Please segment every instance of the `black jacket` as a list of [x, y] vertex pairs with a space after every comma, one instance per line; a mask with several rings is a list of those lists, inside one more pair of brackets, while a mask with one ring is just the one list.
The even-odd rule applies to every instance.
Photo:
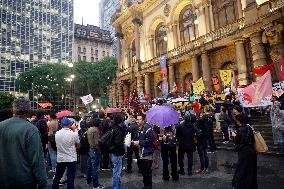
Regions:
[[177, 141], [179, 144], [179, 148], [186, 150], [194, 149], [193, 148], [194, 138], [197, 132], [198, 132], [197, 128], [191, 123], [186, 121], [178, 126], [177, 125], [176, 132], [176, 137]]
[[132, 141], [136, 141], [139, 140], [139, 128], [137, 124], [135, 123], [133, 124], [132, 124], [128, 127], [128, 131], [131, 135], [131, 139]]
[[116, 156], [123, 156], [125, 154], [124, 141], [126, 134], [126, 132], [125, 127], [123, 123], [119, 124], [120, 125], [114, 124], [113, 127], [113, 135], [111, 143], [113, 147], [110, 153], [115, 155]]
[[208, 137], [208, 128], [206, 124], [205, 120], [201, 119], [198, 119], [196, 125], [196, 126], [198, 130], [197, 137], [196, 135], [197, 143], [196, 145], [203, 145], [207, 143]]
[[238, 127], [237, 130], [237, 134], [235, 138], [236, 147], [236, 151], [240, 152], [244, 147], [254, 148], [255, 142], [254, 135], [252, 130], [249, 126], [245, 125], [247, 126]]
[[139, 143], [141, 151], [141, 157], [144, 157], [149, 156], [153, 154], [153, 132], [152, 127], [147, 124], [146, 124], [142, 126], [142, 127], [139, 131]]

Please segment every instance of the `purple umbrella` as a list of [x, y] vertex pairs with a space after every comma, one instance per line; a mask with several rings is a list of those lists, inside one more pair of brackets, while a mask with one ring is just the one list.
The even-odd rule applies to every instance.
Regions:
[[160, 105], [162, 106], [157, 105], [155, 106], [146, 112], [146, 118], [148, 122], [149, 123], [160, 127], [163, 128], [167, 127], [171, 125], [176, 124], [179, 122], [179, 113], [173, 108], [169, 106], [165, 105]]

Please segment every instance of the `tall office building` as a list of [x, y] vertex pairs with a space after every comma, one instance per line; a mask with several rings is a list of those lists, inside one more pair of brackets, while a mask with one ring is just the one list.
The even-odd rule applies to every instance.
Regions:
[[0, 7], [0, 73], [0, 92], [14, 92], [18, 89], [15, 85], [15, 79], [19, 73], [26, 71], [36, 66], [47, 63], [65, 63], [72, 62], [73, 25], [73, 0], [1, 0]]
[[111, 35], [114, 40], [114, 42], [112, 46], [113, 48], [113, 55], [115, 55], [116, 51], [116, 44], [115, 40], [116, 40], [115, 34], [115, 30], [114, 29], [111, 25], [112, 24], [111, 21], [112, 17], [118, 8], [119, 10], [120, 8], [120, 0], [101, 0], [100, 5], [100, 28], [104, 30], [107, 30], [111, 32]]

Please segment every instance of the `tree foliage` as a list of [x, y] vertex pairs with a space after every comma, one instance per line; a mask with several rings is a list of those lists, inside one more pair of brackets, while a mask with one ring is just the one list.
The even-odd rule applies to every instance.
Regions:
[[50, 99], [50, 97], [52, 97], [64, 94], [65, 90], [65, 89], [68, 85], [67, 81], [65, 81], [65, 78], [69, 76], [68, 75], [70, 72], [69, 68], [65, 65], [61, 64], [44, 64], [42, 65], [34, 68], [28, 71], [21, 73], [17, 79], [16, 80], [16, 85], [21, 92], [28, 92], [29, 90], [33, 90], [38, 92], [38, 93], [42, 94], [44, 99]]
[[93, 64], [86, 62], [81, 62], [75, 63], [75, 76], [76, 74], [75, 82], [78, 93], [80, 95], [92, 94], [94, 96], [101, 96], [104, 92], [105, 94], [107, 86], [111, 83], [115, 75], [116, 65], [116, 59], [113, 57], [107, 57]]
[[14, 96], [8, 93], [0, 93], [0, 109], [5, 109], [10, 108], [12, 107], [12, 103], [14, 100]]

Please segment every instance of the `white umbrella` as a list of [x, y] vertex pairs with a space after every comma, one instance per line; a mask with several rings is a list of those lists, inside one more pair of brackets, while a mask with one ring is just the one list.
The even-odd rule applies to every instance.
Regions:
[[182, 102], [188, 102], [188, 99], [182, 98], [180, 97], [172, 100], [173, 103]]

